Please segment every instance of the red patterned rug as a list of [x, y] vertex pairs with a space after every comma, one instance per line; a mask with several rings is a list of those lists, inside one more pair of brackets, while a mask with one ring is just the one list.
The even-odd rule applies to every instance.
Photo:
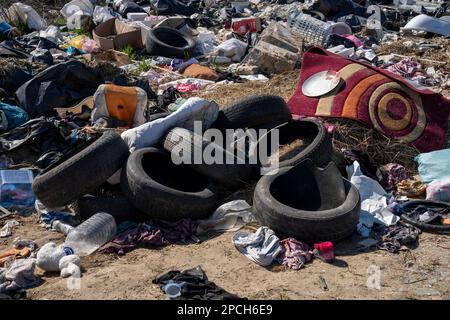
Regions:
[[[303, 55], [299, 81], [297, 87], [288, 104], [292, 114], [303, 116], [324, 117], [340, 117], [357, 120], [384, 133], [385, 135], [413, 145], [421, 152], [427, 152], [443, 148], [445, 132], [450, 112], [450, 101], [440, 94], [427, 90], [420, 90], [408, 83], [401, 77], [387, 71], [365, 64], [344, 58], [319, 48], [312, 48]], [[317, 98], [306, 97], [301, 90], [304, 81], [314, 74], [326, 70], [339, 71], [342, 80], [340, 85], [329, 93]]]

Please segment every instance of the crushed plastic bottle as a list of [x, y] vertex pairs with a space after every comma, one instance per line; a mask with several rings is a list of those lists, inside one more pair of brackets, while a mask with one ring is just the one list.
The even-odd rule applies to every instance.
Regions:
[[94, 252], [101, 246], [112, 239], [116, 233], [116, 223], [114, 217], [107, 213], [99, 212], [68, 232], [64, 246], [71, 250], [74, 254], [81, 255], [88, 255]]

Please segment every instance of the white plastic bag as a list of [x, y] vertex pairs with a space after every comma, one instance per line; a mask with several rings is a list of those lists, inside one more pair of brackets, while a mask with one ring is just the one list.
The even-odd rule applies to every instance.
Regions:
[[160, 140], [166, 132], [176, 126], [186, 128], [193, 124], [195, 120], [201, 121], [210, 125], [217, 117], [219, 108], [216, 104], [207, 100], [196, 97], [192, 97], [187, 100], [178, 110], [163, 118], [146, 123], [138, 127], [127, 130], [122, 133], [121, 136], [129, 147], [131, 152], [135, 150], [147, 147], [152, 147], [158, 144]]
[[99, 6], [95, 6], [93, 13], [93, 19], [94, 23], [98, 25], [104, 22], [113, 18], [115, 17], [111, 14], [111, 13], [109, 8], [105, 6], [106, 7]]
[[62, 15], [66, 18], [68, 18], [77, 13], [83, 15], [92, 16], [94, 11], [94, 8], [90, 0], [75, 0], [68, 2], [60, 11]]
[[36, 30], [44, 30], [47, 26], [46, 21], [39, 16], [39, 15], [32, 7], [19, 2], [12, 4], [8, 11], [9, 11], [9, 15], [13, 24], [17, 24], [19, 23], [26, 24], [29, 29]]

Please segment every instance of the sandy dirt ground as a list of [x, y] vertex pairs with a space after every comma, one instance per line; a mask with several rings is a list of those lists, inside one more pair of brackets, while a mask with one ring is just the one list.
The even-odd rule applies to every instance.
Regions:
[[[420, 244], [414, 249], [394, 254], [378, 250], [358, 249], [358, 242], [363, 240], [356, 234], [351, 238], [336, 245], [337, 262], [333, 264], [327, 264], [319, 260], [315, 260], [299, 271], [285, 270], [279, 266], [264, 268], [250, 261], [235, 248], [231, 240], [232, 233], [225, 233], [198, 244], [189, 244], [171, 245], [158, 249], [140, 248], [122, 256], [95, 253], [82, 259], [83, 273], [80, 290], [67, 290], [67, 280], [60, 278], [58, 273], [48, 273], [38, 270], [38, 274], [42, 276], [43, 284], [27, 291], [30, 299], [162, 299], [166, 298], [157, 285], [152, 284], [152, 279], [170, 270], [182, 270], [201, 265], [207, 274], [209, 279], [230, 292], [251, 299], [450, 299], [450, 236], [423, 233], [420, 237]], [[221, 107], [246, 96], [263, 93], [276, 94], [288, 99], [297, 84], [298, 72], [291, 72], [276, 76], [267, 83], [249, 83], [232, 85], [201, 93], [202, 97], [216, 100]], [[16, 227], [12, 236], [5, 239], [0, 239], [0, 252], [10, 247], [14, 237], [21, 237], [35, 240], [39, 246], [51, 241], [62, 244], [64, 237], [57, 233], [46, 230], [40, 226], [37, 214], [19, 219], [21, 225]], [[381, 284], [380, 289], [369, 289], [367, 284], [374, 268], [380, 270]], [[319, 280], [319, 275], [324, 278], [328, 286], [328, 291], [322, 289]], [[247, 190], [240, 195], [245, 199], [251, 202], [251, 194]], [[239, 192], [234, 194], [234, 198], [239, 198]]]
[[[421, 234], [418, 246], [409, 250], [394, 254], [378, 250], [370, 251], [358, 249], [358, 242], [363, 240], [356, 234], [351, 238], [336, 245], [337, 261], [333, 264], [327, 264], [319, 260], [315, 260], [299, 271], [285, 270], [281, 267], [265, 268], [250, 261], [235, 248], [231, 240], [232, 233], [225, 233], [198, 244], [172, 245], [157, 249], [139, 248], [123, 256], [96, 253], [82, 259], [83, 273], [80, 290], [69, 290], [65, 279], [60, 278], [58, 273], [44, 273], [41, 269], [36, 272], [42, 276], [43, 284], [27, 291], [30, 299], [166, 299], [157, 285], [152, 284], [153, 278], [170, 270], [182, 270], [201, 265], [207, 274], [209, 279], [230, 292], [251, 299], [450, 299], [450, 236], [425, 233]], [[199, 96], [216, 100], [219, 105], [224, 106], [243, 97], [261, 93], [276, 94], [288, 99], [297, 84], [298, 72], [290, 72], [275, 77], [267, 83], [252, 83], [231, 85], [207, 92], [202, 92]], [[0, 240], [0, 252], [11, 247], [13, 239], [17, 237], [32, 239], [40, 246], [50, 241], [62, 243], [64, 237], [57, 233], [48, 231], [40, 226], [37, 214], [27, 217], [19, 217], [20, 226], [14, 228], [13, 235]], [[381, 285], [380, 290], [368, 288], [367, 283], [371, 280], [368, 270], [373, 270], [380, 269]], [[326, 280], [329, 290], [322, 290], [319, 280], [320, 275]]]
[[[268, 269], [253, 263], [235, 249], [231, 239], [233, 233], [226, 233], [198, 244], [172, 245], [157, 249], [139, 248], [123, 256], [96, 253], [91, 256], [82, 258], [83, 273], [80, 290], [67, 290], [67, 280], [60, 278], [58, 273], [45, 273], [39, 269], [37, 273], [43, 278], [43, 284], [27, 291], [30, 299], [166, 299], [157, 285], [152, 284], [153, 278], [170, 270], [181, 270], [201, 265], [210, 279], [228, 291], [252, 299], [450, 299], [450, 237], [423, 233], [416, 248], [396, 254], [380, 251], [369, 252], [357, 249], [357, 244], [361, 239], [358, 235], [336, 245], [337, 261], [333, 264], [328, 264], [316, 259], [299, 271], [286, 270], [278, 266]], [[0, 251], [9, 247], [14, 237], [24, 237], [34, 239], [40, 246], [49, 241], [62, 242], [63, 236], [40, 227], [37, 215], [19, 219], [21, 225], [16, 227], [12, 237], [0, 240]], [[369, 289], [367, 285], [372, 267], [380, 269], [381, 289]], [[319, 275], [325, 279], [329, 287], [328, 291], [322, 290], [319, 281]]]

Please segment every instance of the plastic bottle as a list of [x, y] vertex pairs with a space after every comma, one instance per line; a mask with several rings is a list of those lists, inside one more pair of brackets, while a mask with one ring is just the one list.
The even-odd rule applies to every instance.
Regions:
[[64, 235], [68, 235], [69, 232], [74, 228], [68, 224], [64, 224], [64, 223], [58, 220], [56, 220], [52, 222], [52, 229], [60, 233], [63, 233]]
[[107, 213], [99, 212], [94, 215], [76, 227], [69, 231], [65, 243], [65, 247], [70, 248], [74, 254], [81, 255], [88, 255], [92, 253], [104, 244], [112, 239], [116, 232], [116, 223], [114, 217]]

